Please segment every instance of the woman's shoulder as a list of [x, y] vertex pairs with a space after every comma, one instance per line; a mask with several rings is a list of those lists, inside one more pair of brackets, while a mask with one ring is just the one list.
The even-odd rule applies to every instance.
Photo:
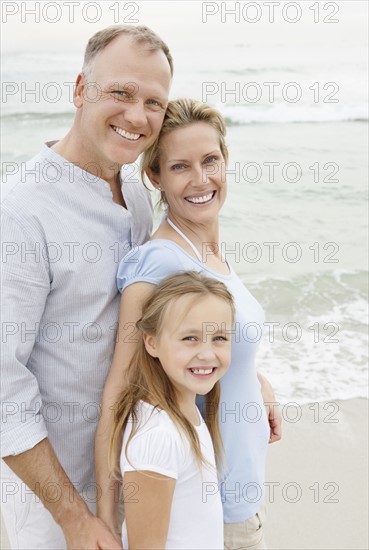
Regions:
[[158, 284], [163, 278], [181, 270], [186, 270], [185, 259], [181, 252], [180, 247], [171, 241], [162, 239], [153, 239], [140, 246], [136, 246], [124, 256], [119, 265], [117, 275], [117, 279], [118, 289], [122, 292], [126, 286], [138, 282], [147, 282], [153, 284]]
[[166, 255], [167, 254], [178, 253], [179, 249], [178, 245], [172, 241], [167, 239], [158, 239], [152, 239], [141, 245], [134, 245], [132, 249], [125, 255], [121, 261], [122, 264], [127, 263], [141, 261], [146, 258], [150, 258], [154, 254]]

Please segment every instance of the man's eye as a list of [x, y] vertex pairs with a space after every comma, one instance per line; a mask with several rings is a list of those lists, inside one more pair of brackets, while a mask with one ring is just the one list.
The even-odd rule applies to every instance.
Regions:
[[123, 90], [113, 90], [112, 92], [117, 98], [122, 99], [128, 99], [130, 98], [130, 94], [127, 91]]

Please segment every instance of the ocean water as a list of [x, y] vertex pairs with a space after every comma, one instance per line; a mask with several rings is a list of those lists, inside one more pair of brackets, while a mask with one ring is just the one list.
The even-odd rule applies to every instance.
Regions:
[[[357, 38], [354, 20], [347, 32], [333, 39], [328, 35], [317, 42], [295, 38], [294, 45], [281, 34], [263, 42], [245, 34], [232, 35], [232, 26], [223, 29], [221, 40], [210, 30], [203, 40], [204, 48], [192, 43], [189, 37], [174, 42], [173, 52], [177, 67], [171, 97], [186, 95], [207, 101], [223, 112], [227, 122], [227, 138], [230, 154], [227, 176], [229, 189], [228, 198], [221, 215], [221, 245], [223, 253], [264, 307], [267, 323], [264, 327], [245, 327], [251, 338], [261, 338], [258, 367], [271, 381], [281, 402], [295, 401], [299, 403], [367, 396], [367, 298], [368, 294], [367, 237], [367, 95], [365, 41]], [[42, 142], [63, 137], [73, 121], [72, 86], [81, 64], [81, 49], [32, 50], [32, 46], [26, 49], [16, 48], [3, 55], [2, 146], [2, 182], [18, 165], [38, 152]]]

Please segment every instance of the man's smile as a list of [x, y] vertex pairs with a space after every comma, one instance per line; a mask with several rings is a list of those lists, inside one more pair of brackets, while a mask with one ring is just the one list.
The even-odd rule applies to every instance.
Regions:
[[116, 126], [111, 126], [116, 133], [117, 133], [121, 136], [131, 141], [136, 141], [140, 138], [142, 134], [130, 133]]

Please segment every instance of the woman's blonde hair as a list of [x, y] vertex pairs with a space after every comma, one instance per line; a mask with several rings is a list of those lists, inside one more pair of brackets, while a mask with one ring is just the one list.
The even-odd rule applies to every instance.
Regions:
[[[160, 166], [161, 144], [163, 137], [175, 130], [183, 128], [193, 123], [199, 122], [203, 122], [213, 127], [218, 133], [220, 149], [226, 163], [228, 159], [228, 150], [225, 142], [226, 128], [225, 121], [221, 114], [214, 108], [204, 103], [188, 98], [181, 98], [169, 102], [166, 112], [161, 130], [157, 139], [143, 154], [141, 164], [141, 173], [142, 181], [145, 181], [145, 175], [148, 168], [155, 174], [160, 174]], [[165, 198], [162, 192], [161, 201], [165, 203]]]
[[[165, 279], [155, 287], [152, 293], [144, 305], [141, 318], [137, 323], [137, 327], [141, 332], [138, 345], [126, 372], [126, 387], [121, 394], [115, 409], [113, 430], [110, 444], [109, 461], [112, 469], [117, 468], [116, 460], [119, 455], [121, 437], [128, 423], [132, 422], [132, 429], [124, 451], [127, 457], [127, 447], [139, 426], [137, 414], [137, 404], [142, 400], [167, 413], [178, 429], [187, 436], [199, 465], [205, 463], [202, 455], [198, 436], [194, 427], [180, 411], [174, 386], [162, 367], [158, 358], [154, 358], [147, 352], [144, 341], [143, 334], [158, 337], [162, 332], [169, 305], [179, 298], [185, 295], [192, 295], [195, 301], [202, 297], [212, 295], [225, 301], [231, 309], [233, 323], [235, 315], [235, 309], [232, 296], [223, 283], [215, 279], [207, 277], [197, 272], [180, 272]], [[220, 385], [218, 381], [206, 396], [205, 420], [212, 438], [218, 465], [222, 462], [223, 449], [219, 427], [218, 409], [220, 397]]]

